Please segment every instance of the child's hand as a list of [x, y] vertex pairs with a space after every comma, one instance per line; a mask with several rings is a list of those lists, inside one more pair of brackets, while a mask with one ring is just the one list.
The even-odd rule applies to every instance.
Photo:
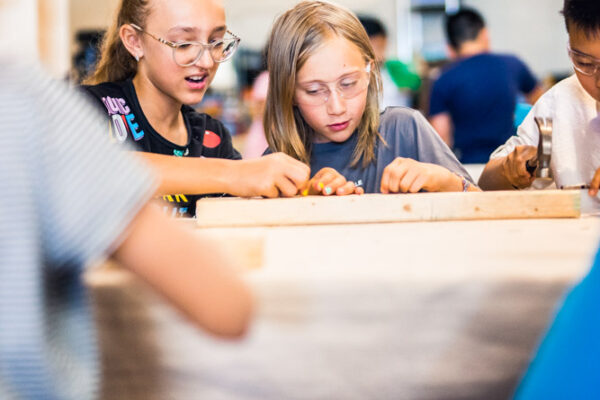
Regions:
[[250, 197], [259, 196], [272, 198], [280, 196], [287, 197], [292, 197], [296, 195], [310, 176], [310, 168], [306, 165], [299, 161], [282, 153], [274, 153], [256, 159], [235, 161], [236, 170], [227, 178], [231, 188], [227, 193], [242, 197]]
[[593, 178], [590, 184], [590, 187], [588, 192], [590, 196], [596, 196], [598, 193], [600, 186], [600, 168], [598, 168], [595, 173]]
[[382, 193], [394, 193], [405, 192], [415, 193], [421, 190], [425, 190], [429, 192], [448, 191], [462, 191], [462, 179], [445, 168], [434, 164], [419, 162], [412, 159], [398, 157], [384, 169], [382, 177], [380, 189]]
[[364, 189], [356, 186], [353, 182], [349, 181], [337, 171], [332, 168], [326, 167], [317, 172], [312, 179], [308, 181], [301, 195], [315, 195], [322, 194], [327, 196], [330, 195], [339, 195], [362, 194], [364, 193]]
[[527, 171], [526, 164], [527, 162], [536, 158], [537, 154], [537, 148], [534, 146], [517, 146], [514, 151], [507, 156], [502, 164], [502, 170], [505, 177], [513, 187], [521, 189], [529, 187], [535, 179], [535, 176]]

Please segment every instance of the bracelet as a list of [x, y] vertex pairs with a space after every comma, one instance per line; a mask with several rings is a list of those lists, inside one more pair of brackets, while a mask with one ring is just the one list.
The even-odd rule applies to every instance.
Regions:
[[462, 185], [462, 192], [467, 192], [468, 190], [471, 186], [471, 182], [468, 180], [463, 176], [459, 174], [455, 173], [455, 175], [459, 177], [461, 179]]

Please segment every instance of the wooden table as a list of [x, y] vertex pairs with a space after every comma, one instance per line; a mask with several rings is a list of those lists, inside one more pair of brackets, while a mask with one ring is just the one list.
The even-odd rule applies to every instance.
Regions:
[[247, 260], [256, 265], [244, 274], [256, 293], [259, 306], [253, 327], [246, 338], [239, 342], [222, 341], [200, 332], [128, 274], [119, 270], [99, 270], [90, 275], [100, 327], [105, 375], [102, 395], [106, 399], [503, 399], [509, 397], [565, 290], [580, 279], [590, 266], [597, 247], [600, 230], [598, 218], [470, 221], [220, 229], [204, 229], [206, 234], [218, 237], [235, 252], [236, 237], [263, 242], [263, 253], [244, 251]]

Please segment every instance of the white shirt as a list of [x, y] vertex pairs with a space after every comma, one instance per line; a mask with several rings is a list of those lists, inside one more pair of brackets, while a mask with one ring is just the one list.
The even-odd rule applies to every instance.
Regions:
[[538, 145], [539, 131], [533, 117], [551, 117], [553, 121], [551, 167], [556, 185], [558, 187], [589, 184], [594, 175], [596, 169], [600, 167], [600, 119], [599, 114], [600, 104], [586, 92], [574, 75], [555, 85], [538, 100], [518, 129], [517, 136], [512, 136], [507, 142], [492, 153], [490, 159], [508, 156], [518, 145]]

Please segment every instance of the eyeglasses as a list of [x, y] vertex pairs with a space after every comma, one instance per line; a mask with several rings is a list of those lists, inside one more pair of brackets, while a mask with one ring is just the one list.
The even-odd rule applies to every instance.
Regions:
[[592, 76], [596, 74], [600, 68], [600, 60], [592, 57], [586, 54], [571, 49], [569, 44], [567, 47], [569, 55], [572, 61], [575, 70], [587, 76]]
[[322, 105], [326, 103], [330, 97], [331, 93], [330, 84], [335, 82], [335, 89], [343, 99], [349, 99], [354, 98], [368, 88], [371, 69], [371, 63], [364, 70], [345, 76], [337, 81], [329, 82], [318, 82], [310, 83], [303, 87], [302, 86], [296, 87], [296, 102], [303, 105], [316, 106]]
[[135, 29], [172, 48], [173, 59], [177, 65], [184, 67], [190, 66], [196, 63], [202, 57], [204, 50], [208, 50], [214, 62], [221, 63], [229, 59], [235, 52], [241, 39], [230, 31], [226, 32], [233, 37], [224, 38], [216, 40], [208, 44], [194, 41], [184, 42], [172, 42], [153, 35], [145, 31], [140, 27], [134, 24], [129, 24]]

